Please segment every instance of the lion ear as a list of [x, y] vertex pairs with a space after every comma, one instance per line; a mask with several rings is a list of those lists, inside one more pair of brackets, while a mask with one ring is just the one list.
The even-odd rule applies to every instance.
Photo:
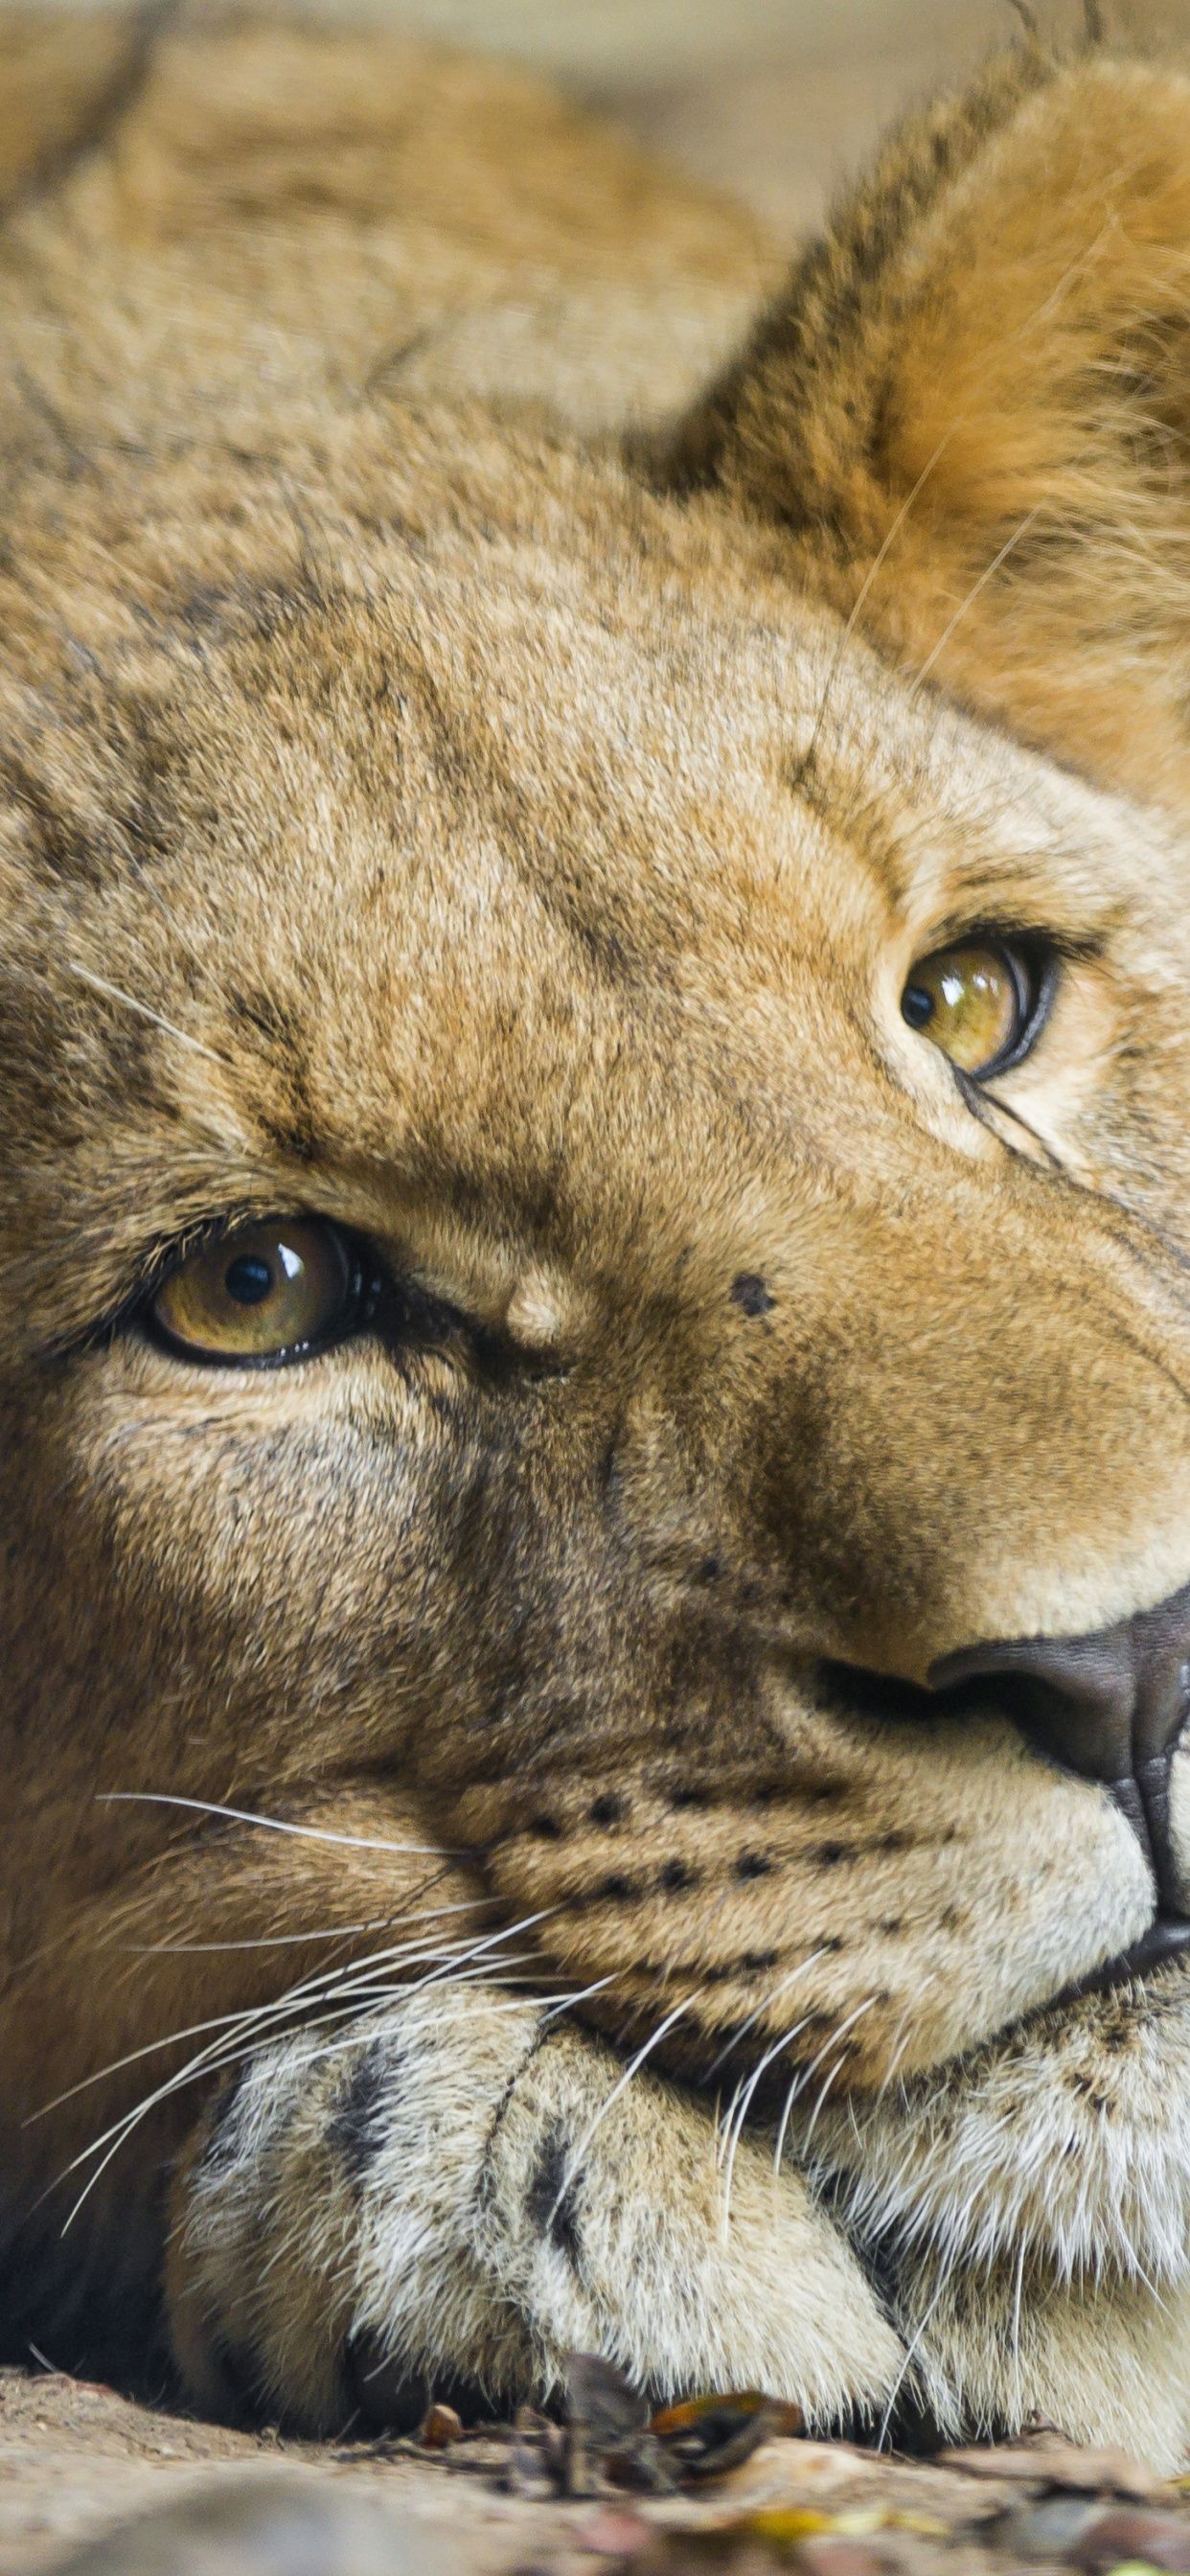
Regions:
[[927, 114], [898, 138], [823, 241], [810, 249], [744, 353], [680, 428], [674, 462], [679, 478], [718, 484], [736, 506], [784, 525], [799, 574], [908, 667], [1102, 781], [1190, 805], [1190, 82], [1174, 72], [1090, 53], [1062, 64], [1029, 47], [992, 67], [974, 91]]

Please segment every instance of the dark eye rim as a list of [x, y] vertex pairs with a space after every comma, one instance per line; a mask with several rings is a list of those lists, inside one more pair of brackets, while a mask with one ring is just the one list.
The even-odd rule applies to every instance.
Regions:
[[[381, 1304], [387, 1283], [374, 1252], [347, 1228], [315, 1211], [272, 1213], [213, 1226], [198, 1239], [192, 1237], [163, 1260], [139, 1298], [132, 1318], [148, 1342], [171, 1358], [201, 1369], [258, 1373], [290, 1367], [325, 1355], [368, 1328]], [[339, 1309], [323, 1330], [268, 1352], [245, 1354], [214, 1351], [188, 1341], [172, 1331], [155, 1310], [164, 1287], [193, 1262], [243, 1232], [300, 1226], [332, 1236], [344, 1263], [344, 1290]]]
[[[976, 1071], [963, 1071], [962, 1080], [981, 1086], [1009, 1071], [1031, 1053], [1049, 1020], [1062, 972], [1063, 958], [1055, 942], [1043, 934], [1008, 929], [999, 924], [977, 923], [927, 951], [914, 965], [922, 965], [955, 949], [982, 946], [997, 951], [1008, 967], [1019, 1009], [1019, 1024], [1005, 1046]], [[907, 993], [914, 977], [912, 967], [902, 990]]]

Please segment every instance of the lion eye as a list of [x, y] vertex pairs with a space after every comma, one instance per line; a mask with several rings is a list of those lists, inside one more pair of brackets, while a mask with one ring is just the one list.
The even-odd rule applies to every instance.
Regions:
[[910, 1027], [929, 1038], [963, 1073], [982, 1080], [1017, 1063], [1032, 1047], [1045, 1018], [1049, 979], [1023, 947], [1006, 940], [980, 939], [935, 952], [915, 964], [901, 998], [901, 1014]]
[[179, 1263], [158, 1288], [149, 1310], [150, 1321], [167, 1346], [192, 1359], [230, 1365], [264, 1365], [299, 1360], [339, 1338], [357, 1318], [360, 1301], [360, 1265], [340, 1230], [329, 1222], [300, 1218], [266, 1220], [241, 1226]]

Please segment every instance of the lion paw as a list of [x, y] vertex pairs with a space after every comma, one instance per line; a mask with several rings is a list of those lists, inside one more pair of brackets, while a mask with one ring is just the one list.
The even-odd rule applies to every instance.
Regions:
[[798, 2175], [776, 2174], [763, 2144], [741, 2140], [728, 2190], [714, 2123], [704, 2104], [639, 2072], [631, 2078], [602, 2044], [538, 2008], [500, 1995], [415, 1996], [354, 2029], [344, 2045], [296, 2038], [254, 2057], [204, 2121], [179, 2172], [166, 2282], [175, 2347], [190, 2393], [211, 2409], [250, 2404], [312, 2431], [410, 2420], [430, 2391], [462, 2385], [491, 2405], [551, 2395], [567, 2349], [595, 2350], [660, 2398], [701, 2387], [761, 2386], [800, 2405], [812, 2423], [884, 2404], [904, 2365], [904, 2353], [847, 2245]]

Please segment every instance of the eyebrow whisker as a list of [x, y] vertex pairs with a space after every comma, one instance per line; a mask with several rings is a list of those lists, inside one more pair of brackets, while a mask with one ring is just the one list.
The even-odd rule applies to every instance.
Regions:
[[214, 1049], [185, 1031], [164, 1015], [119, 987], [96, 975], [76, 960], [68, 959], [66, 963], [68, 969], [76, 978], [101, 995], [117, 1002], [172, 1037], [183, 1046], [214, 1063], [222, 1070], [228, 1070], [227, 1060]]

